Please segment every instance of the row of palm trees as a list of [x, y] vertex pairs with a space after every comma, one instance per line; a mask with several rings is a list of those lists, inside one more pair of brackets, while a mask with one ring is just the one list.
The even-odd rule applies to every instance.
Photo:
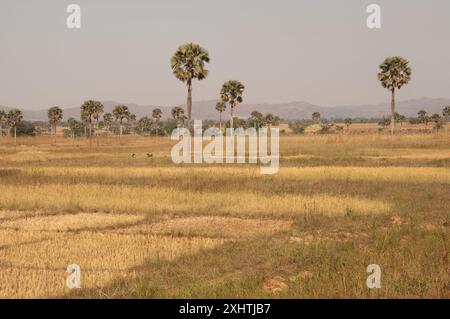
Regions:
[[[125, 105], [118, 105], [113, 109], [111, 113], [104, 113], [104, 107], [102, 102], [90, 100], [83, 103], [80, 108], [81, 118], [81, 123], [72, 117], [67, 120], [67, 123], [71, 137], [75, 137], [75, 132], [81, 128], [84, 128], [86, 137], [98, 136], [100, 126], [104, 127], [108, 132], [112, 128], [114, 124], [118, 124], [120, 138], [123, 134], [123, 129], [126, 121], [128, 126], [132, 127], [135, 123], [141, 132], [155, 131], [155, 135], [159, 135], [161, 127], [161, 120], [163, 113], [160, 108], [156, 108], [152, 111], [151, 118], [145, 116], [141, 118], [136, 122], [136, 116], [130, 112], [129, 108]], [[247, 122], [238, 122], [239, 125], [245, 127], [253, 127], [258, 128], [266, 126], [278, 125], [280, 118], [272, 114], [264, 115], [257, 111], [253, 111]], [[52, 130], [55, 142], [58, 124], [63, 120], [63, 110], [57, 106], [53, 106], [48, 111], [48, 117]], [[225, 95], [223, 100], [217, 103], [221, 107], [217, 110], [221, 113], [226, 109], [226, 104], [225, 99], [231, 101], [232, 108], [236, 107], [238, 102], [243, 100], [240, 96], [234, 94], [233, 89], [223, 89]], [[171, 116], [176, 122], [178, 127], [185, 126], [187, 118], [183, 107], [174, 107], [171, 111]], [[222, 129], [222, 121], [220, 118], [220, 129]], [[233, 125], [230, 118], [229, 126]]]
[[2, 137], [3, 133], [3, 126], [6, 126], [9, 130], [10, 133], [13, 132], [15, 143], [17, 143], [17, 127], [20, 123], [22, 121], [23, 117], [21, 110], [20, 110], [16, 108], [12, 108], [8, 113], [4, 112], [6, 111], [0, 110], [0, 138]]
[[[86, 137], [91, 137], [98, 134], [101, 118], [103, 119], [102, 123], [105, 128], [109, 131], [116, 121], [119, 127], [119, 136], [122, 138], [125, 120], [129, 126], [133, 127], [137, 123], [140, 128], [147, 129], [154, 125], [158, 136], [159, 133], [160, 121], [162, 117], [162, 111], [158, 108], [153, 109], [152, 114], [152, 120], [148, 117], [143, 117], [137, 122], [136, 115], [132, 113], [126, 105], [119, 105], [115, 106], [111, 113], [104, 113], [104, 107], [102, 102], [90, 100], [83, 103], [81, 107], [81, 117], [82, 123], [80, 123], [73, 118], [68, 118], [68, 126], [73, 138], [75, 132], [80, 126], [84, 127]], [[61, 116], [56, 119], [56, 123], [62, 119], [62, 109], [55, 107], [49, 110], [49, 119], [51, 123], [50, 110], [57, 108], [61, 115]]]
[[[417, 115], [417, 119], [416, 123], [422, 123], [426, 125], [431, 122], [435, 123], [435, 128], [440, 129], [445, 121], [448, 121], [450, 117], [450, 106], [444, 106], [442, 112], [442, 116], [436, 113], [430, 116], [428, 114], [425, 110], [420, 110]], [[394, 118], [395, 124], [405, 122], [409, 119], [407, 117], [395, 111]], [[383, 118], [378, 124], [383, 127], [391, 126], [392, 118]], [[313, 112], [311, 117], [314, 122], [321, 123], [321, 116], [320, 112]], [[348, 129], [353, 122], [352, 118], [345, 118], [344, 123]]]
[[447, 122], [450, 117], [450, 106], [445, 106], [447, 107], [444, 107], [442, 112], [442, 116], [436, 113], [431, 115], [427, 115], [429, 114], [424, 110], [419, 110], [418, 115], [419, 122], [428, 125], [428, 123], [433, 122], [434, 122], [437, 128], [439, 128], [442, 124], [444, 120], [444, 118]]

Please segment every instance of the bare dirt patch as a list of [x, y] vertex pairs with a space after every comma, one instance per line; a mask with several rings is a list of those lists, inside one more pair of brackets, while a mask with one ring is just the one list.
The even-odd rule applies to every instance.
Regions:
[[289, 238], [290, 242], [297, 243], [301, 243], [307, 245], [324, 242], [344, 242], [363, 239], [367, 239], [368, 235], [365, 233], [352, 233], [348, 231], [340, 230], [326, 231], [319, 230], [312, 232], [302, 232], [294, 234]]
[[267, 280], [263, 282], [262, 288], [263, 290], [272, 293], [277, 293], [288, 290], [289, 288], [288, 284], [286, 283], [286, 279], [280, 276], [276, 276]]

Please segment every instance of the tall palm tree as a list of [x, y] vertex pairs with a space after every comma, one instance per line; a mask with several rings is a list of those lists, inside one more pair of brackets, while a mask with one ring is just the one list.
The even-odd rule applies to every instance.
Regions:
[[98, 125], [99, 116], [102, 113], [104, 108], [102, 103], [98, 101], [89, 100], [85, 102], [84, 102], [82, 106], [81, 107], [81, 117], [85, 119], [89, 127], [89, 136], [92, 137], [93, 127], [94, 121], [95, 119]]
[[0, 138], [2, 137], [3, 131], [3, 125], [6, 120], [7, 116], [6, 112], [2, 110], [0, 110]]
[[197, 44], [192, 43], [188, 43], [180, 46], [171, 59], [171, 66], [173, 73], [176, 77], [178, 79], [186, 84], [188, 93], [187, 98], [187, 109], [189, 122], [191, 121], [192, 107], [192, 79], [203, 80], [208, 76], [208, 70], [205, 69], [205, 64], [210, 62], [209, 54], [208, 51]]
[[23, 118], [22, 111], [16, 108], [12, 108], [7, 115], [7, 122], [9, 127], [14, 130], [14, 137], [15, 145], [17, 145], [17, 125], [21, 122]]
[[49, 123], [52, 125], [53, 129], [54, 140], [53, 143], [56, 144], [56, 130], [58, 122], [60, 122], [61, 121], [63, 117], [63, 113], [62, 109], [57, 106], [53, 106], [55, 107], [51, 107], [48, 111], [48, 115]]
[[222, 114], [226, 109], [226, 103], [223, 101], [218, 101], [215, 108], [219, 113], [219, 125], [221, 131], [222, 129]]
[[384, 88], [388, 89], [391, 93], [391, 136], [394, 136], [395, 124], [395, 89], [401, 89], [404, 85], [408, 84], [411, 79], [412, 70], [409, 66], [408, 60], [398, 56], [386, 58], [384, 62], [379, 66], [380, 70], [380, 73], [378, 73], [378, 78]]
[[162, 117], [162, 110], [158, 108], [155, 108], [152, 112], [152, 117], [154, 120], [155, 125], [156, 129], [156, 134], [158, 137], [159, 133], [160, 120]]
[[128, 117], [130, 114], [128, 107], [124, 105], [119, 105], [115, 107], [113, 111], [113, 115], [116, 120], [119, 121], [119, 136], [121, 139], [123, 132], [123, 120], [128, 118]]
[[238, 104], [243, 102], [243, 93], [246, 87], [239, 81], [231, 80], [224, 83], [221, 90], [221, 97], [222, 101], [230, 103], [230, 127], [234, 129], [233, 117], [235, 108], [237, 108]]

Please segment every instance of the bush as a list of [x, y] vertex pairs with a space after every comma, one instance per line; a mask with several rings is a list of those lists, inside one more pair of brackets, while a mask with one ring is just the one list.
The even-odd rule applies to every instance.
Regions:
[[34, 124], [30, 122], [24, 121], [22, 122], [20, 122], [17, 126], [17, 135], [20, 136], [36, 136], [37, 134], [37, 130]]
[[173, 130], [175, 130], [177, 127], [177, 122], [174, 120], [167, 120], [164, 124], [164, 128], [163, 128], [166, 133], [166, 134], [171, 135]]
[[417, 118], [410, 118], [409, 121], [409, 123], [414, 125], [419, 124], [421, 124], [421, 121]]
[[289, 123], [289, 127], [293, 132], [295, 134], [304, 134], [306, 126], [306, 125], [304, 122], [304, 121], [299, 120], [294, 122]]

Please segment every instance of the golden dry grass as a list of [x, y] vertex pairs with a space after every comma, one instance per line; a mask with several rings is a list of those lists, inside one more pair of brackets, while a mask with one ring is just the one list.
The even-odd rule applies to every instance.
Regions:
[[[235, 216], [283, 216], [287, 217], [305, 214], [344, 215], [350, 211], [359, 214], [371, 214], [384, 213], [390, 211], [390, 205], [383, 202], [350, 196], [310, 195], [271, 195], [261, 196], [252, 192], [242, 193], [234, 191], [226, 192], [192, 192], [171, 188], [127, 186], [92, 184], [77, 184], [71, 185], [49, 184], [41, 186], [0, 186], [1, 197], [0, 202], [1, 207], [17, 210], [29, 210], [36, 209], [54, 212], [60, 211], [69, 212], [77, 211], [126, 213], [131, 212], [145, 213], [151, 216], [155, 216], [163, 214], [180, 215], [187, 214], [205, 214]], [[24, 198], [21, 194], [28, 194]]]
[[[192, 254], [201, 249], [206, 249], [214, 247], [223, 241], [219, 239], [199, 238], [179, 238], [149, 235], [83, 232], [75, 234], [53, 233], [47, 233], [41, 230], [36, 235], [27, 230], [22, 230], [16, 233], [15, 242], [0, 251], [1, 271], [0, 278], [1, 282], [0, 297], [33, 297], [56, 296], [69, 291], [65, 286], [65, 271], [67, 266], [73, 263], [78, 264], [82, 270], [82, 280], [84, 289], [95, 288], [102, 288], [114, 280], [132, 278], [137, 271], [132, 269], [149, 260], [174, 260], [184, 254]], [[28, 233], [26, 240], [20, 236], [24, 233]], [[2, 231], [0, 237], [8, 235]], [[45, 236], [40, 238], [35, 236]]]
[[[19, 138], [19, 147], [4, 139], [0, 147], [0, 298], [54, 297], [289, 297], [427, 297], [440, 298], [448, 296], [448, 224], [450, 201], [450, 140], [446, 134], [414, 134], [397, 136], [394, 141], [382, 134], [354, 135], [332, 135], [283, 136], [281, 140], [281, 170], [274, 176], [261, 175], [258, 167], [249, 165], [175, 166], [170, 161], [171, 141], [166, 138], [123, 137], [122, 144], [115, 138], [102, 138], [98, 147], [84, 140], [57, 140], [57, 146], [52, 146], [52, 137]], [[385, 270], [384, 290], [374, 293], [364, 287], [366, 277], [365, 268], [370, 263], [380, 263]], [[74, 292], [65, 288], [66, 266], [73, 263], [80, 264], [82, 273], [82, 290]], [[262, 288], [274, 278], [283, 278], [286, 288], [273, 295]], [[153, 159], [146, 158], [147, 151], [155, 154]]]

